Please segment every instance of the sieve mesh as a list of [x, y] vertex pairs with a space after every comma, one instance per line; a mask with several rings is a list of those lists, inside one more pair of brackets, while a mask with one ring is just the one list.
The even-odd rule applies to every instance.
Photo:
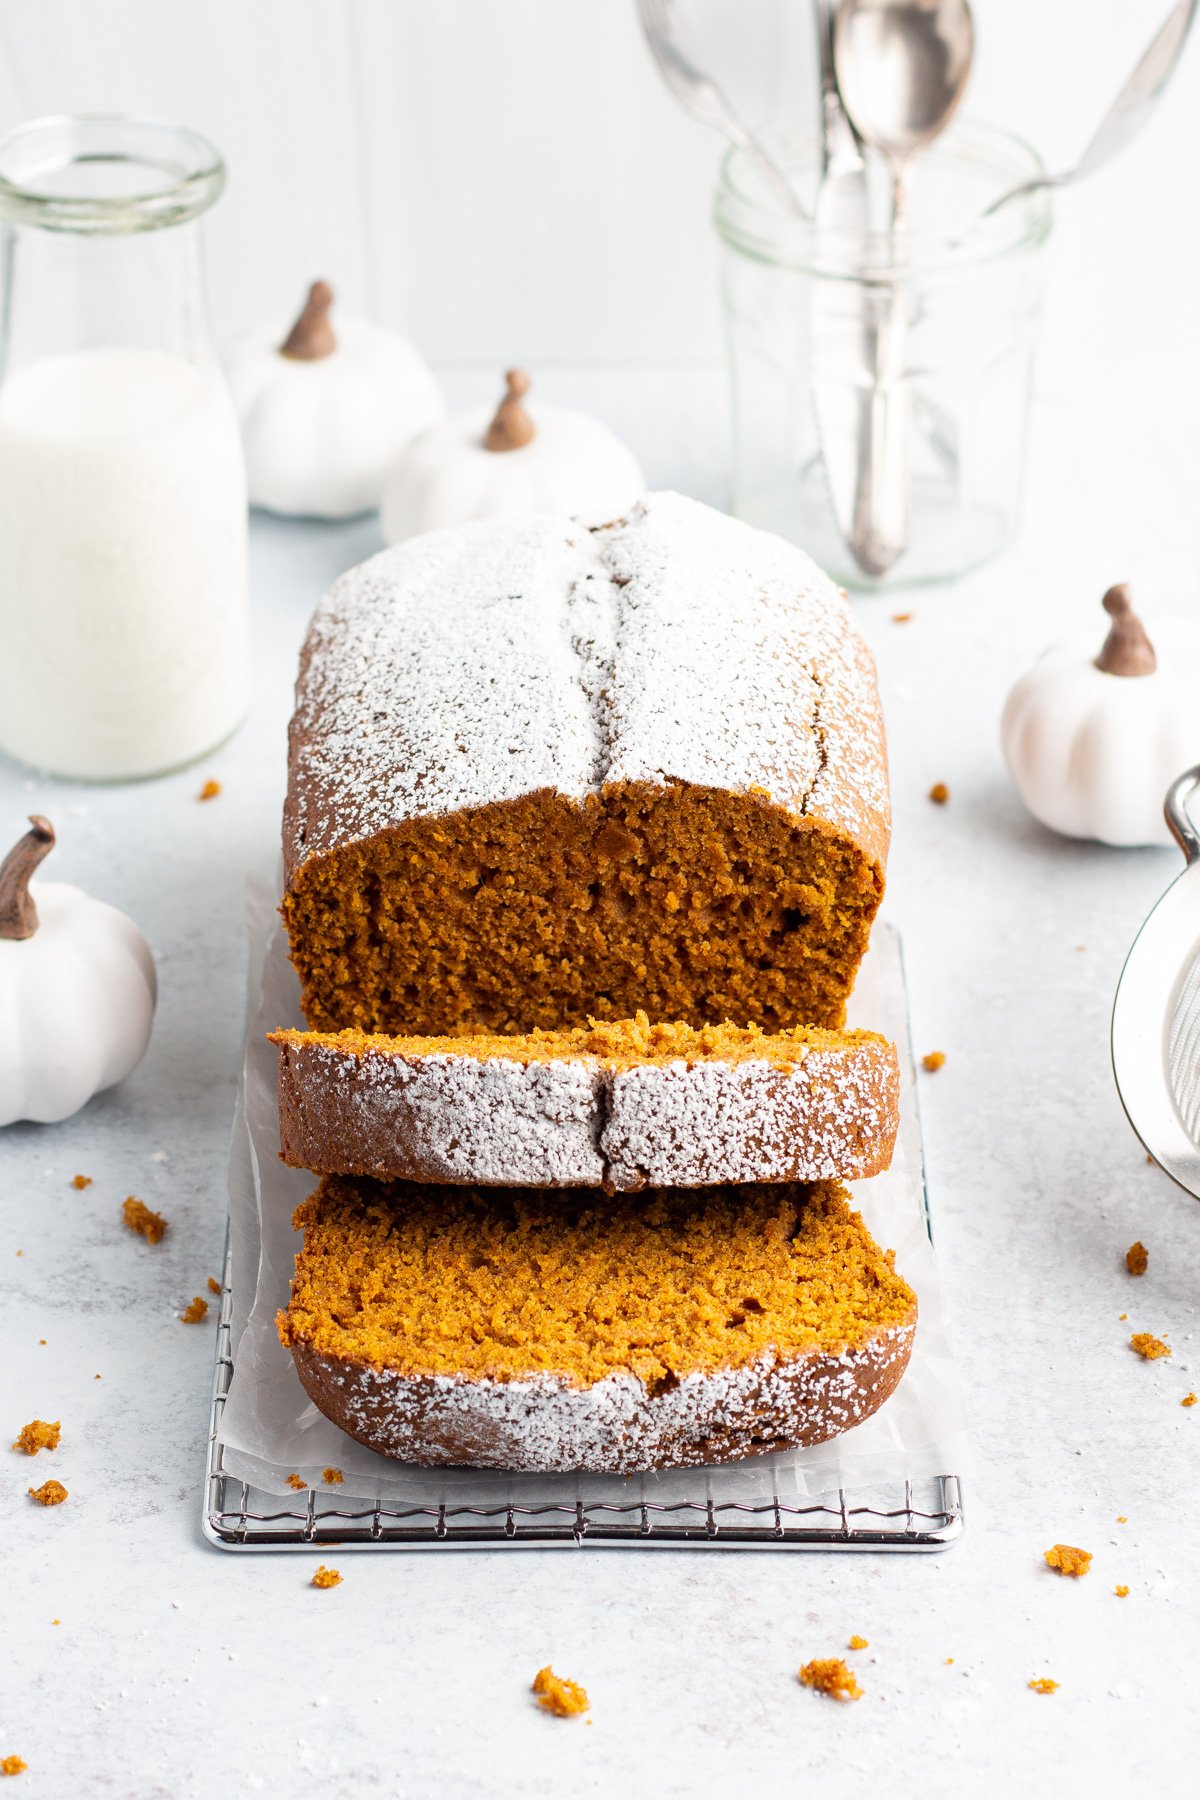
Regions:
[[1196, 953], [1184, 970], [1170, 1024], [1168, 1040], [1168, 1070], [1173, 1099], [1181, 1122], [1194, 1146], [1200, 1148], [1200, 953]]

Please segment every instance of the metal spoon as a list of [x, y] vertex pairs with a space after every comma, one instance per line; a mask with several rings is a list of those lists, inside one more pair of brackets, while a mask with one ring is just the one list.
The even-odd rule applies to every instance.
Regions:
[[666, 86], [683, 107], [696, 121], [720, 131], [752, 161], [772, 192], [789, 214], [808, 221], [809, 215], [780, 169], [771, 159], [756, 136], [741, 122], [724, 92], [692, 62], [680, 46], [672, 16], [672, 0], [636, 0], [643, 31]]
[[[835, 22], [834, 55], [838, 85], [847, 114], [860, 139], [885, 157], [892, 179], [892, 268], [903, 262], [903, 230], [907, 213], [907, 171], [910, 160], [937, 138], [957, 109], [966, 87], [974, 52], [974, 24], [968, 0], [842, 0]], [[882, 579], [907, 547], [910, 527], [908, 452], [910, 400], [906, 384], [908, 298], [899, 281], [871, 295], [866, 351], [873, 377], [869, 425], [861, 444], [851, 541], [854, 557], [867, 574]]]
[[1016, 198], [1035, 192], [1044, 187], [1059, 188], [1095, 172], [1120, 152], [1148, 121], [1176, 67], [1196, 13], [1197, 0], [1178, 0], [1104, 117], [1078, 162], [1070, 169], [1055, 175], [1047, 172], [1006, 192], [985, 210], [983, 217], [989, 217]]

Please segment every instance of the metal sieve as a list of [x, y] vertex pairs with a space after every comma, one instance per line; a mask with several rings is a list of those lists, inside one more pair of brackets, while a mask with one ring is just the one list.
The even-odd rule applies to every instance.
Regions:
[[1111, 1023], [1111, 1062], [1119, 1095], [1132, 1128], [1155, 1161], [1192, 1195], [1200, 1199], [1200, 838], [1187, 810], [1200, 796], [1200, 769], [1198, 765], [1175, 780], [1163, 804], [1167, 823], [1188, 863], [1155, 906], [1131, 946], [1116, 990]]

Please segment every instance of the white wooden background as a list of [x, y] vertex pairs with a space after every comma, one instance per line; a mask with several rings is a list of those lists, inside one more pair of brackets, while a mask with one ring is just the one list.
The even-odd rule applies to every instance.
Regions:
[[[222, 335], [288, 308], [314, 274], [328, 274], [352, 304], [407, 329], [432, 359], [447, 364], [704, 362], [720, 355], [714, 241], [707, 217], [718, 143], [682, 115], [660, 86], [637, 29], [632, 0], [0, 0], [0, 130], [37, 114], [69, 110], [134, 110], [174, 117], [209, 133], [230, 162], [230, 187], [211, 223], [210, 258], [215, 314]], [[1125, 348], [1191, 344], [1200, 268], [1200, 53], [1192, 43], [1180, 79], [1151, 130], [1118, 167], [1063, 203], [1049, 335], [1053, 344], [1107, 358], [1115, 330]], [[1055, 161], [1078, 150], [1169, 0], [977, 0], [981, 52], [969, 110], [1024, 131]], [[680, 10], [754, 116], [807, 112], [813, 83], [808, 0], [678, 0]], [[1097, 283], [1109, 288], [1102, 329], [1092, 321]]]

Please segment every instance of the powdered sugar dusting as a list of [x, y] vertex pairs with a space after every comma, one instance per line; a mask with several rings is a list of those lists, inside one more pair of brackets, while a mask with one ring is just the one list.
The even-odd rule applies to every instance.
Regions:
[[309, 633], [298, 691], [285, 849], [291, 873], [306, 860], [415, 816], [440, 815], [549, 789], [579, 801], [615, 782], [683, 782], [768, 791], [787, 810], [826, 819], [884, 857], [887, 795], [873, 668], [842, 596], [808, 558], [788, 544], [677, 494], [649, 495], [624, 521], [595, 531], [556, 517], [484, 522], [428, 534], [384, 552], [343, 577], [320, 605]]
[[788, 1072], [766, 1061], [645, 1064], [612, 1075], [605, 1125], [600, 1140], [608, 1180], [615, 1189], [785, 1180], [852, 1179], [876, 1174], [889, 1163], [898, 1120], [898, 1068], [891, 1048], [876, 1044], [840, 1051], [798, 1051], [798, 1064]]
[[899, 1073], [894, 1049], [877, 1039], [848, 1038], [843, 1049], [796, 1048], [790, 1069], [756, 1057], [738, 1062], [696, 1058], [618, 1067], [594, 1055], [545, 1060], [367, 1049], [355, 1053], [315, 1037], [299, 1036], [281, 1046], [281, 1088], [285, 1154], [303, 1166], [387, 1178], [542, 1187], [603, 1185], [619, 1190], [742, 1182], [867, 1177], [888, 1166], [897, 1129]]
[[685, 1375], [674, 1387], [653, 1394], [632, 1374], [616, 1374], [583, 1388], [551, 1375], [512, 1381], [412, 1376], [314, 1355], [322, 1386], [334, 1391], [337, 1422], [384, 1455], [424, 1464], [454, 1463], [533, 1472], [598, 1471], [635, 1472], [652, 1468], [698, 1466], [731, 1455], [744, 1454], [821, 1441], [851, 1428], [878, 1408], [907, 1363], [915, 1333], [914, 1320], [881, 1331], [863, 1346], [837, 1354], [818, 1353], [783, 1363], [769, 1356], [745, 1366]]

